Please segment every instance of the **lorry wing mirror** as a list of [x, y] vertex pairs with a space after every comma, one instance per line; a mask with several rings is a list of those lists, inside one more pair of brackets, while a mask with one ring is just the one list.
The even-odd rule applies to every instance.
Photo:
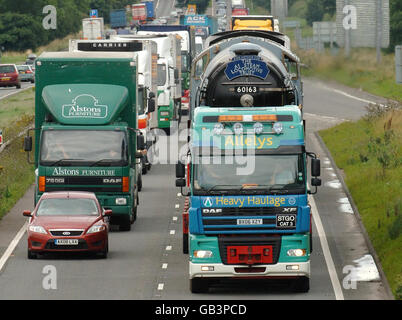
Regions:
[[176, 178], [185, 178], [185, 165], [183, 163], [179, 162], [176, 165]]
[[176, 67], [174, 70], [174, 75], [175, 79], [179, 79], [179, 71]]
[[32, 137], [30, 136], [26, 136], [24, 139], [24, 151], [28, 152], [32, 151]]
[[148, 101], [148, 108], [147, 112], [150, 113], [154, 112], [155, 110], [155, 100], [152, 98], [151, 97]]
[[152, 90], [150, 93], [149, 91], [149, 99], [151, 99], [155, 98], [156, 95], [155, 94]]
[[144, 150], [145, 148], [145, 142], [144, 137], [141, 133], [141, 135], [137, 135], [137, 150]]
[[176, 179], [176, 187], [178, 187], [182, 188], [186, 186], [186, 182], [184, 178], [180, 178]]
[[311, 185], [315, 187], [321, 186], [321, 179], [317, 178], [312, 178], [311, 181]]
[[320, 176], [320, 159], [313, 158], [311, 164], [311, 174], [313, 177], [317, 177]]

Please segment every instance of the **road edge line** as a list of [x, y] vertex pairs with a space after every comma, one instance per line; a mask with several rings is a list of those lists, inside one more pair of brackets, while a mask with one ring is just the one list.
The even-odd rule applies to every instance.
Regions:
[[344, 300], [344, 296], [336, 270], [334, 262], [330, 251], [328, 242], [326, 237], [324, 228], [313, 196], [309, 194], [309, 202], [311, 206], [311, 210], [313, 218], [319, 237], [320, 242], [323, 252], [327, 267], [330, 278], [335, 295], [336, 300]]
[[2, 271], [4, 266], [15, 249], [22, 237], [25, 233], [28, 225], [28, 220], [27, 220], [10, 243], [3, 255], [1, 256], [0, 261], [0, 272]]

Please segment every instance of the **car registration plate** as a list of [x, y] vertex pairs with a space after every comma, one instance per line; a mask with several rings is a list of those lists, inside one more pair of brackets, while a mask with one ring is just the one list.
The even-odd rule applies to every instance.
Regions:
[[78, 245], [79, 242], [78, 239], [55, 239], [55, 245]]
[[237, 225], [262, 225], [263, 223], [263, 219], [237, 219]]
[[10, 77], [4, 77], [0, 78], [1, 81], [7, 81], [11, 79]]

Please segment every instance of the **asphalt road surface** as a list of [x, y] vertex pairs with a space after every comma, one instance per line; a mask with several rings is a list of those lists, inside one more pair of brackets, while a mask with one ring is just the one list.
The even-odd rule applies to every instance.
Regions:
[[21, 91], [22, 90], [27, 89], [34, 86], [35, 85], [29, 82], [21, 82], [21, 89], [16, 89], [16, 87], [0, 87], [0, 100], [17, 93]]
[[[262, 282], [230, 283], [212, 288], [208, 294], [191, 294], [189, 290], [188, 271], [188, 256], [182, 253], [181, 240], [183, 199], [174, 185], [174, 164], [155, 164], [147, 175], [143, 176], [143, 189], [141, 193], [137, 220], [130, 232], [111, 231], [110, 236], [110, 249], [108, 258], [104, 260], [84, 255], [47, 255], [37, 260], [27, 260], [27, 241], [23, 226], [27, 219], [22, 216], [23, 209], [33, 209], [33, 187], [29, 190], [13, 209], [0, 223], [0, 299], [106, 299], [110, 300], [141, 299], [161, 300], [216, 299], [255, 300], [264, 299], [317, 299], [321, 300], [348, 299], [390, 299], [381, 274], [372, 259], [371, 252], [334, 166], [315, 134], [317, 130], [331, 126], [345, 120], [353, 120], [364, 114], [367, 96], [363, 94], [352, 96], [352, 91], [340, 93], [343, 88], [325, 87], [317, 81], [305, 81], [305, 116], [307, 123], [307, 150], [317, 152], [322, 160], [322, 184], [317, 194], [310, 198], [313, 211], [313, 251], [311, 259], [312, 275], [309, 292], [295, 294], [282, 282]], [[56, 288], [49, 288], [46, 284], [49, 269], [57, 271]], [[170, 138], [174, 143], [175, 134]]]

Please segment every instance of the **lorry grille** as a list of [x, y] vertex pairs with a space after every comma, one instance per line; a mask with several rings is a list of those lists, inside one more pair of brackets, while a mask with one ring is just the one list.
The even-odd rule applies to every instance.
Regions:
[[202, 219], [204, 231], [207, 234], [237, 233], [253, 232], [260, 233], [268, 231], [274, 231], [293, 230], [296, 228], [296, 224], [295, 224], [288, 228], [277, 228], [277, 215], [291, 215], [296, 218], [298, 210], [297, 207], [245, 207], [241, 208], [237, 207], [231, 208], [226, 207], [224, 208], [202, 208]]
[[46, 177], [46, 191], [80, 191], [105, 192], [122, 192], [122, 177], [111, 177], [105, 176], [99, 177], [77, 176], [66, 176], [64, 177]]
[[279, 258], [281, 247], [281, 236], [277, 235], [269, 236], [263, 236], [253, 235], [247, 234], [249, 235], [224, 236], [219, 236], [218, 241], [220, 254], [223, 264], [228, 264], [228, 247], [239, 247], [246, 246], [244, 247], [261, 246], [272, 246], [272, 262], [268, 264], [276, 264]]

